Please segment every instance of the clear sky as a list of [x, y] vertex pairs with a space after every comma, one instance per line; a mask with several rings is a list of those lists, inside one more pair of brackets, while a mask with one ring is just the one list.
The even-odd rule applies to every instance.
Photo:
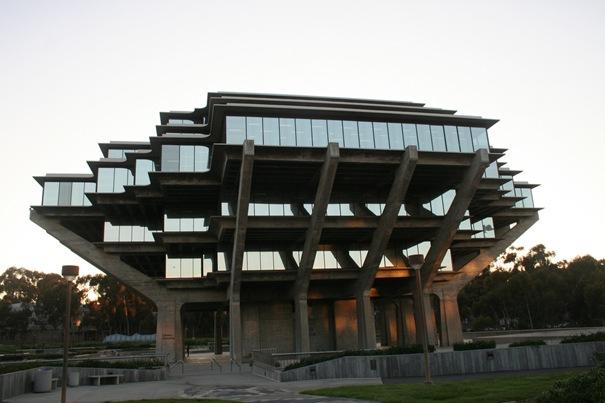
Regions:
[[205, 105], [206, 92], [216, 90], [305, 94], [415, 101], [438, 107], [456, 109], [461, 113], [501, 119], [490, 131], [492, 145], [508, 148], [506, 159], [510, 167], [525, 170], [517, 179], [543, 184], [533, 192], [536, 204], [545, 207], [537, 224], [517, 242], [527, 247], [541, 242], [565, 259], [588, 253], [599, 258], [605, 257], [603, 232], [605, 228], [605, 138], [603, 118], [605, 108], [605, 1], [362, 1], [90, 1], [0, 0], [0, 223], [0, 272], [12, 265], [46, 271], [59, 271], [62, 264], [80, 264], [86, 274], [94, 270], [27, 219], [29, 206], [41, 203], [41, 189], [31, 176], [47, 173], [90, 173], [86, 161], [101, 157], [97, 143], [112, 140], [146, 140], [154, 134], [161, 110], [188, 110]]

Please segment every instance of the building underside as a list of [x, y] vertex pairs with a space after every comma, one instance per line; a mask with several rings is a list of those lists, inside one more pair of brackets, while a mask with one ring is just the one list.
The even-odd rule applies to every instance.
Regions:
[[[496, 121], [473, 116], [456, 115], [456, 111], [425, 107], [419, 103], [242, 93], [209, 93], [206, 107], [189, 112], [163, 112], [155, 135], [145, 142], [113, 142], [100, 144], [104, 158], [88, 162], [92, 174], [51, 174], [34, 178], [44, 187], [42, 204], [31, 207], [30, 219], [79, 256], [153, 301], [157, 308], [157, 350], [175, 360], [183, 358], [182, 312], [190, 310], [214, 311], [218, 330], [222, 320], [229, 320], [229, 346], [233, 360], [247, 361], [253, 351], [304, 352], [415, 344], [424, 330], [418, 302], [422, 297], [430, 308], [426, 311], [427, 334], [432, 344], [448, 345], [463, 340], [457, 293], [538, 220], [538, 208], [534, 208], [531, 189], [537, 185], [513, 181], [519, 171], [506, 168], [502, 158], [506, 150], [490, 146], [487, 131]], [[423, 292], [415, 291], [415, 271], [409, 267], [407, 256], [421, 253], [426, 259], [419, 272]]]

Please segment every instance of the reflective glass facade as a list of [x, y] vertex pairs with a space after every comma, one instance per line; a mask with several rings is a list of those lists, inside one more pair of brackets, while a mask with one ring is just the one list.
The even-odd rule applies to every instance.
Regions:
[[131, 171], [125, 168], [99, 168], [97, 175], [97, 193], [120, 193], [125, 191], [124, 186], [130, 185], [134, 185], [134, 177]]
[[203, 146], [183, 145], [162, 145], [161, 170], [165, 172], [203, 172], [208, 170], [208, 162], [209, 152], [208, 147]]
[[518, 208], [533, 208], [534, 204], [532, 190], [531, 188], [514, 187], [514, 192], [516, 197], [522, 197], [525, 199], [516, 202], [515, 207]]
[[105, 222], [104, 227], [104, 242], [154, 242], [153, 233], [154, 231], [150, 231], [148, 228], [140, 226], [114, 225], [108, 222]]
[[44, 182], [42, 205], [47, 206], [90, 206], [91, 204], [89, 199], [84, 194], [95, 192], [96, 186], [94, 182]]
[[207, 231], [209, 227], [205, 226], [205, 222], [204, 218], [169, 218], [166, 214], [164, 217], [164, 232], [200, 232]]
[[138, 159], [136, 162], [135, 173], [135, 184], [138, 186], [144, 186], [150, 184], [149, 172], [155, 171], [155, 167], [153, 161], [149, 160]]

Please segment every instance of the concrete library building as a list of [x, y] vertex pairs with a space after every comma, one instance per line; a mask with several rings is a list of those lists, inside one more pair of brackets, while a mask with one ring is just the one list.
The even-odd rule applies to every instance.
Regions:
[[[533, 205], [532, 184], [513, 180], [520, 171], [505, 167], [505, 149], [491, 146], [487, 131], [497, 120], [457, 114], [455, 110], [428, 107], [421, 103], [307, 96], [218, 92], [208, 94], [205, 107], [183, 112], [161, 112], [155, 135], [144, 141], [100, 143], [102, 158], [88, 162], [91, 174], [48, 174], [34, 178], [43, 187], [42, 203], [31, 207], [30, 219], [74, 253], [151, 300], [157, 308], [156, 350], [174, 360], [183, 359], [183, 314], [194, 310], [214, 313], [216, 349], [228, 342], [232, 360], [245, 363], [256, 350], [279, 353], [366, 349], [419, 343], [425, 334], [433, 345], [450, 345], [463, 339], [457, 293], [538, 220], [538, 209]], [[410, 264], [410, 255], [423, 255], [422, 264]]]

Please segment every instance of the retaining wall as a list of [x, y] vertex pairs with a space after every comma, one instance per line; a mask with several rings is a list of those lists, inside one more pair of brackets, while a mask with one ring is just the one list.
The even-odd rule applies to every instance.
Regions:
[[[91, 385], [88, 376], [94, 375], [117, 374], [123, 375], [119, 382], [126, 383], [152, 381], [162, 380], [166, 379], [166, 368], [148, 369], [132, 369], [100, 368], [70, 367], [68, 372], [79, 371], [80, 385]], [[35, 373], [40, 367], [0, 375], [0, 401], [4, 399], [33, 391], [32, 386]], [[44, 367], [53, 370], [53, 378], [62, 378], [62, 367]]]
[[[431, 372], [433, 376], [452, 375], [461, 375], [507, 371], [520, 371], [562, 368], [585, 367], [594, 365], [594, 353], [605, 352], [605, 342], [587, 342], [539, 346], [443, 352], [430, 354]], [[423, 354], [410, 354], [406, 355], [360, 356], [343, 357], [304, 367], [285, 371], [264, 367], [255, 369], [255, 373], [280, 381], [294, 381], [318, 379], [347, 378], [366, 378], [379, 377], [383, 378], [416, 377], [423, 376]]]

